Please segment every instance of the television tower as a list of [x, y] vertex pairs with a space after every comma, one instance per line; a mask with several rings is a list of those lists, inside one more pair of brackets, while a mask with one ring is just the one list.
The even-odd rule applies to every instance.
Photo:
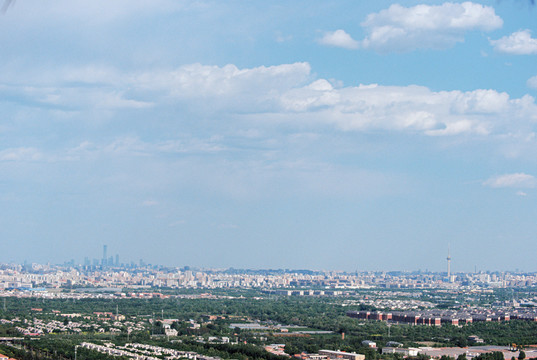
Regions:
[[451, 282], [450, 264], [451, 260], [450, 251], [450, 247], [448, 243], [448, 255], [446, 259], [447, 261], [447, 277], [449, 282]]

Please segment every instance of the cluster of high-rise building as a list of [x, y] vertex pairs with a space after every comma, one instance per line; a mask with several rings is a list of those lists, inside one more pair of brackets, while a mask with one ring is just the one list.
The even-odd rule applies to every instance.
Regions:
[[123, 287], [208, 288], [254, 288], [277, 289], [275, 293], [293, 296], [341, 295], [345, 294], [344, 290], [361, 288], [422, 289], [473, 287], [489, 288], [500, 287], [524, 287], [537, 285], [537, 273], [494, 272], [453, 273], [451, 269], [451, 258], [449, 249], [447, 256], [447, 271], [442, 273], [416, 271], [412, 272], [393, 271], [389, 272], [356, 272], [352, 273], [331, 271], [251, 270], [243, 270], [229, 269], [225, 270], [178, 268], [169, 268], [147, 264], [141, 258], [139, 262], [121, 263], [119, 255], [109, 256], [107, 244], [102, 247], [102, 257], [93, 259], [85, 256], [83, 264], [75, 264], [74, 260], [55, 266], [35, 264], [14, 265], [0, 264], [0, 289], [9, 288], [62, 287], [66, 286]]
[[[87, 269], [90, 268], [100, 268], [115, 267], [119, 267], [123, 264], [120, 263], [119, 254], [115, 254], [115, 256], [108, 256], [108, 247], [105, 243], [103, 246], [103, 254], [101, 259], [94, 258], [91, 261], [89, 257], [84, 257], [83, 267]], [[72, 260], [70, 264], [74, 266], [74, 261]]]
[[465, 273], [451, 274], [448, 279], [445, 273], [399, 272], [364, 272], [356, 273], [308, 271], [268, 270], [194, 270], [186, 268], [169, 268], [150, 266], [125, 267], [112, 265], [109, 257], [107, 261], [105, 249], [100, 267], [90, 267], [66, 265], [57, 266], [33, 264], [24, 266], [20, 265], [0, 265], [0, 289], [13, 288], [103, 287], [126, 288], [241, 288], [282, 289], [281, 293], [285, 295], [315, 296], [320, 295], [343, 295], [354, 289], [381, 288], [400, 289], [434, 289], [443, 288], [456, 290], [462, 287], [471, 288], [519, 287], [537, 285], [537, 273], [522, 274], [506, 272], [498, 273]]

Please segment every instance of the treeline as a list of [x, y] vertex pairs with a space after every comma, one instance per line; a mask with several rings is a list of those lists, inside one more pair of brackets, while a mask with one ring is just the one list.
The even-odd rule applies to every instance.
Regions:
[[[165, 313], [166, 317], [189, 318], [195, 317], [201, 314], [216, 314], [238, 316], [250, 316], [260, 320], [293, 320], [296, 316], [296, 320], [310, 318], [314, 313], [328, 315], [344, 315], [346, 309], [333, 305], [333, 299], [323, 298], [286, 298], [264, 299], [241, 298], [233, 299], [184, 299], [174, 298], [162, 299], [158, 298], [150, 299], [82, 299], [78, 300], [70, 299], [58, 299], [8, 298], [5, 312], [0, 307], [0, 315], [26, 315], [30, 313], [32, 308], [42, 309], [42, 313], [49, 313], [53, 310], [69, 313], [115, 312], [117, 306], [120, 313], [128, 316], [158, 314]], [[359, 307], [358, 309], [368, 309], [368, 307]]]
[[[344, 307], [338, 298], [282, 297], [261, 299], [255, 298], [231, 299], [179, 299], [175, 298], [163, 299], [84, 299], [80, 300], [64, 299], [51, 300], [29, 299], [8, 299], [6, 304], [7, 312], [0, 311], [0, 316], [7, 319], [17, 316], [62, 319], [51, 314], [52, 309], [67, 313], [91, 314], [95, 312], [115, 312], [117, 307], [120, 313], [129, 316], [143, 316], [147, 319], [153, 317], [159, 321], [161, 317], [181, 320], [174, 325], [186, 342], [191, 335], [202, 336], [229, 336], [251, 344], [261, 344], [265, 342], [285, 343], [289, 353], [308, 352], [316, 352], [320, 349], [337, 349], [365, 353], [370, 360], [378, 357], [378, 352], [362, 346], [362, 340], [375, 340], [380, 348], [385, 346], [388, 341], [396, 341], [408, 346], [420, 346], [420, 342], [432, 342], [440, 346], [470, 346], [467, 339], [471, 335], [476, 335], [483, 339], [486, 344], [507, 345], [514, 343], [522, 345], [537, 344], [537, 323], [528, 321], [490, 322], [475, 323], [460, 327], [447, 325], [438, 327], [387, 324], [383, 322], [361, 321], [346, 316], [346, 311], [364, 309], [365, 307]], [[241, 322], [241, 319], [259, 320], [287, 325], [295, 325], [315, 329], [333, 331], [332, 335], [293, 337], [277, 337], [275, 332], [267, 331], [263, 334], [250, 331], [237, 331], [229, 328], [230, 322]], [[254, 348], [230, 347], [209, 344], [189, 343], [190, 348], [208, 352], [222, 352], [227, 357], [237, 358], [241, 356], [271, 360], [256, 354]], [[130, 340], [149, 341], [149, 331], [130, 335]], [[13, 336], [17, 334], [11, 326], [0, 326], [0, 335]], [[201, 329], [190, 329], [186, 323], [180, 322], [191, 319], [198, 321], [202, 324]], [[226, 319], [204, 323], [207, 315], [224, 315]], [[157, 321], [152, 330], [157, 334], [163, 332], [162, 323]], [[119, 341], [127, 341], [126, 333], [113, 338]], [[31, 308], [42, 308], [43, 312], [31, 312]], [[88, 338], [97, 336], [89, 333]], [[64, 353], [69, 356], [68, 349]]]

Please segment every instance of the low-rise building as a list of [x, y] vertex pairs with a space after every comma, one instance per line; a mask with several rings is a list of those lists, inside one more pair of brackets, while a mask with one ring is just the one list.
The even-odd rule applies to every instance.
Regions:
[[372, 348], [376, 348], [377, 345], [376, 342], [375, 342], [368, 340], [364, 340], [363, 342], [362, 340], [362, 345], [365, 346]]
[[414, 357], [418, 355], [421, 351], [421, 349], [417, 348], [408, 348], [388, 347], [384, 347], [382, 350], [382, 354], [400, 354], [404, 356], [409, 356]]
[[328, 359], [333, 360], [341, 359], [348, 360], [365, 360], [365, 355], [361, 354], [344, 352], [343, 351], [321, 350], [319, 350], [319, 355], [323, 355], [327, 356]]

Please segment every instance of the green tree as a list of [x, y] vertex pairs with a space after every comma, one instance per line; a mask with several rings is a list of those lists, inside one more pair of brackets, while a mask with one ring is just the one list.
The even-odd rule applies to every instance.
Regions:
[[299, 348], [296, 346], [290, 344], [286, 344], [285, 349], [284, 347], [284, 352], [292, 356], [292, 355], [299, 354], [300, 352]]

